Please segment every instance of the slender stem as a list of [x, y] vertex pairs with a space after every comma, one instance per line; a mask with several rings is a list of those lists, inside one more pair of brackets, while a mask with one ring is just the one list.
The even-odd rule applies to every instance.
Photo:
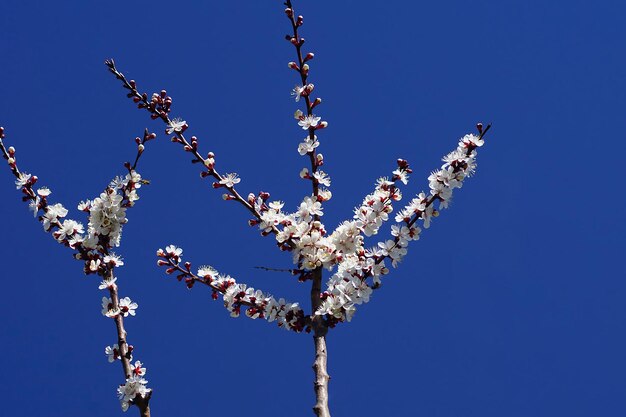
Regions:
[[[124, 327], [123, 316], [120, 312], [114, 319], [116, 327], [118, 339], [118, 347], [120, 354], [120, 361], [121, 361], [125, 377], [125, 379], [131, 378], [131, 369], [129, 349], [126, 337], [127, 333]], [[150, 417], [150, 406], [149, 408], [150, 393], [144, 398], [138, 396], [133, 400], [133, 404], [136, 405], [139, 410], [141, 417]], [[111, 299], [113, 308], [117, 310], [119, 306], [119, 297], [118, 290], [116, 285], [112, 285], [109, 289]], [[106, 280], [111, 280], [114, 278], [113, 273], [113, 269], [110, 269], [107, 274]]]
[[[292, 27], [293, 33], [293, 37], [296, 41], [295, 47], [297, 54], [300, 77], [301, 77], [302, 87], [307, 87], [308, 74], [304, 69], [305, 62], [302, 53], [302, 43], [299, 43], [301, 39], [298, 32], [298, 26], [296, 20], [296, 15], [292, 5], [291, 0], [286, 0], [285, 5], [293, 11], [289, 17]], [[312, 175], [318, 170], [317, 158], [317, 153], [314, 149], [309, 155], [311, 165]], [[307, 112], [307, 116], [313, 116], [313, 106], [308, 93], [302, 97], [305, 101]], [[317, 198], [319, 191], [319, 184], [317, 178], [312, 178], [313, 195]], [[310, 139], [314, 142], [316, 129], [312, 127], [308, 129]], [[319, 215], [314, 215], [315, 219], [319, 221]]]
[[[120, 358], [124, 373], [125, 379], [131, 378], [131, 370], [129, 356], [129, 350], [127, 340], [126, 338], [127, 334], [124, 327], [123, 316], [122, 314], [117, 314], [114, 319], [115, 322], [118, 340], [118, 347], [120, 354]], [[116, 285], [111, 285], [109, 289], [112, 306], [115, 311], [119, 308], [119, 299], [118, 290]], [[110, 269], [107, 274], [106, 279], [111, 282], [114, 278], [113, 269]]]

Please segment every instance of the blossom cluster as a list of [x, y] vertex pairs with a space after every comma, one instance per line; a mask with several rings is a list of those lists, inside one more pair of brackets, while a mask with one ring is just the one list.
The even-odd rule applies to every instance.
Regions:
[[[148, 381], [140, 375], [133, 374], [130, 378], [127, 378], [125, 383], [120, 385], [117, 390], [119, 400], [123, 411], [127, 411], [132, 401], [139, 397], [146, 398], [151, 393], [151, 389], [146, 386]], [[145, 368], [143, 368], [145, 374]]]
[[169, 245], [164, 249], [157, 250], [158, 265], [167, 267], [166, 273], [170, 274], [178, 272], [177, 279], [180, 281], [184, 280], [188, 287], [192, 288], [196, 282], [206, 285], [212, 289], [212, 298], [216, 300], [221, 293], [225, 307], [230, 313], [231, 317], [239, 317], [243, 306], [245, 308], [244, 314], [251, 319], [261, 318], [271, 322], [276, 321], [279, 327], [299, 332], [305, 329], [306, 323], [304, 313], [298, 303], [291, 303], [282, 298], [278, 299], [261, 291], [237, 282], [230, 276], [221, 274], [211, 266], [201, 266], [194, 275], [191, 271], [191, 264], [187, 262], [181, 266], [183, 250], [173, 245]]
[[[351, 320], [357, 305], [368, 302], [373, 289], [380, 285], [380, 277], [388, 272], [384, 259], [389, 259], [395, 268], [405, 255], [410, 241], [419, 239], [421, 229], [414, 224], [420, 219], [427, 229], [432, 218], [438, 215], [438, 209], [447, 208], [452, 197], [453, 190], [462, 187], [464, 179], [470, 176], [476, 169], [476, 148], [484, 144], [483, 137], [471, 134], [462, 137], [456, 149], [443, 158], [444, 165], [429, 176], [430, 195], [421, 192], [407, 204], [395, 217], [396, 225], [392, 225], [392, 239], [381, 242], [374, 248], [357, 252], [345, 257], [339, 264], [336, 273], [329, 279], [327, 291], [322, 294], [323, 302], [316, 315], [328, 315], [340, 321]], [[373, 216], [378, 220], [374, 223], [373, 235], [377, 232], [378, 221], [387, 220], [382, 216]], [[402, 173], [396, 173], [396, 177], [403, 178]], [[435, 202], [439, 202], [437, 209], [433, 206]], [[372, 284], [367, 282], [371, 276]], [[366, 203], [361, 207], [370, 205]]]

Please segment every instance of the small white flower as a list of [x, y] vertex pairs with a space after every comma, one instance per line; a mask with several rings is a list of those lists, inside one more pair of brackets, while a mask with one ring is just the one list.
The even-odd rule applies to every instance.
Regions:
[[108, 358], [108, 362], [111, 363], [120, 358], [120, 355], [119, 348], [118, 344], [114, 344], [113, 346], [107, 346], [105, 349], [105, 354], [106, 354]]
[[131, 301], [130, 297], [125, 297], [119, 300], [119, 308], [124, 317], [128, 317], [128, 315], [134, 316], [136, 315], [136, 311], [135, 311], [138, 307], [137, 303]]
[[39, 196], [37, 196], [36, 195], [35, 200], [31, 200], [29, 203], [29, 210], [33, 211], [33, 216], [36, 217], [40, 208], [39, 207], [41, 200]]
[[118, 395], [121, 405], [123, 411], [127, 411], [130, 405], [130, 402], [137, 396], [145, 397], [145, 395], [151, 390], [146, 387], [148, 381], [140, 376], [133, 375], [127, 379], [125, 384], [120, 385], [117, 390]]
[[37, 190], [37, 194], [41, 197], [46, 197], [50, 195], [51, 194], [51, 190], [48, 188], [46, 187], [42, 187]]
[[144, 365], [139, 361], [134, 362], [136, 363], [130, 365], [131, 369], [131, 373], [136, 376], [144, 376], [146, 372], [146, 368], [141, 366]]
[[219, 274], [213, 267], [204, 265], [206, 266], [201, 266], [198, 270], [197, 275], [200, 277], [204, 278], [209, 277], [212, 279], [216, 279]]
[[26, 185], [28, 183], [32, 176], [30, 174], [24, 173], [20, 173], [18, 178], [15, 182], [16, 186], [16, 189], [20, 189]]
[[78, 204], [77, 209], [81, 211], [89, 211], [91, 206], [91, 201], [89, 200], [85, 201], [82, 201]]
[[408, 179], [409, 175], [405, 170], [401, 169], [398, 169], [393, 171], [393, 175], [397, 177], [397, 179], [401, 181], [404, 185], [407, 185], [408, 183]]
[[329, 187], [331, 183], [331, 179], [330, 178], [324, 171], [320, 170], [317, 170], [313, 175], [316, 180], [317, 178], [318, 183], [326, 186]]
[[168, 245], [165, 249], [165, 251], [169, 256], [174, 257], [179, 257], [182, 255], [183, 251], [183, 249], [178, 247], [174, 245]]
[[317, 126], [321, 119], [321, 117], [318, 117], [314, 115], [310, 115], [308, 116], [302, 117], [298, 123], [298, 125], [302, 127], [303, 130], [307, 130], [311, 128], [313, 128]]
[[460, 144], [462, 146], [472, 143], [475, 146], [480, 147], [484, 145], [484, 139], [481, 139], [480, 137], [473, 134], [467, 134], [461, 139]]
[[89, 263], [89, 271], [93, 272], [97, 272], [101, 264], [101, 260], [99, 259], [95, 260], [91, 260]]
[[62, 241], [68, 238], [77, 233], [84, 233], [84, 229], [82, 224], [77, 222], [73, 220], [64, 220], [59, 230], [54, 233], [55, 238], [59, 241]]
[[300, 99], [302, 94], [305, 90], [305, 87], [298, 85], [296, 85], [293, 89], [291, 93], [292, 96], [295, 96], [295, 100], [297, 103]]
[[109, 253], [111, 254], [105, 256], [103, 260], [104, 264], [109, 264], [115, 267], [121, 266], [125, 265], [121, 258], [117, 255], [113, 253]]
[[171, 120], [166, 131], [167, 134], [179, 133], [183, 131], [186, 125], [186, 121], [183, 120], [179, 118], [174, 118], [176, 119]]
[[224, 174], [223, 178], [219, 181], [219, 183], [229, 188], [235, 187], [234, 186], [234, 185], [239, 183], [241, 180], [236, 173], [226, 173], [228, 174]]
[[110, 312], [113, 306], [112, 301], [109, 297], [102, 297], [102, 311], [101, 311], [103, 315], [109, 317], [108, 313]]
[[117, 279], [116, 277], [111, 278], [113, 279], [108, 280], [106, 279], [101, 282], [98, 288], [98, 289], [102, 290], [106, 289], [110, 289], [114, 286]]
[[273, 201], [269, 203], [269, 207], [274, 210], [279, 211], [281, 210], [284, 205], [284, 202], [280, 201]]
[[303, 156], [314, 151], [319, 145], [319, 141], [317, 140], [317, 136], [314, 136], [313, 140], [311, 140], [311, 138], [307, 136], [302, 143], [300, 143], [298, 147], [298, 151], [301, 156]]

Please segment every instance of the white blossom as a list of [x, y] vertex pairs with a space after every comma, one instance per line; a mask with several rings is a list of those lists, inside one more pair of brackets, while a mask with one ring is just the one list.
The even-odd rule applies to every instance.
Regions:
[[295, 97], [295, 101], [297, 102], [299, 101], [302, 94], [305, 90], [306, 87], [300, 85], [296, 85], [292, 90], [291, 95]]
[[131, 372], [132, 375], [139, 376], [144, 376], [146, 372], [146, 369], [140, 361], [136, 361], [134, 364], [130, 364]]
[[321, 118], [314, 115], [310, 115], [302, 117], [298, 123], [298, 125], [302, 127], [303, 130], [307, 130], [311, 128], [315, 128], [318, 124], [320, 122]]
[[120, 358], [120, 353], [118, 344], [114, 344], [113, 346], [107, 346], [105, 349], [105, 354], [106, 354], [108, 358], [108, 362], [111, 363]]
[[112, 266], [115, 267], [123, 266], [125, 264], [124, 263], [120, 256], [117, 255], [113, 253], [110, 253], [103, 258], [103, 262]]
[[24, 173], [19, 173], [19, 175], [16, 181], [15, 180], [16, 188], [16, 189], [20, 189], [26, 185], [30, 180], [32, 176], [30, 174]]
[[179, 118], [173, 118], [168, 124], [168, 129], [167, 127], [166, 132], [169, 136], [170, 135], [174, 133], [179, 133], [183, 131], [186, 125], [186, 121], [183, 120]]
[[130, 402], [138, 396], [146, 398], [145, 397], [151, 390], [146, 386], [148, 381], [141, 377], [142, 376], [133, 375], [126, 380], [125, 384], [120, 385], [117, 390], [118, 395], [121, 405], [123, 411], [127, 411], [130, 405]]
[[228, 173], [223, 175], [223, 178], [218, 182], [221, 184], [229, 188], [235, 187], [234, 186], [234, 185], [239, 183], [241, 180], [236, 173]]
[[128, 297], [124, 297], [119, 300], [119, 309], [123, 315], [124, 317], [128, 317], [129, 315], [133, 316], [137, 315], [135, 310], [139, 307], [137, 303], [130, 301], [132, 300]]
[[117, 280], [117, 278], [115, 277], [110, 278], [112, 279], [105, 279], [102, 281], [101, 282], [98, 288], [98, 289], [102, 290], [106, 289], [110, 289], [114, 287]]
[[298, 146], [298, 153], [302, 156], [303, 156], [314, 151], [319, 146], [319, 142], [316, 135], [315, 134], [312, 140], [309, 135]]

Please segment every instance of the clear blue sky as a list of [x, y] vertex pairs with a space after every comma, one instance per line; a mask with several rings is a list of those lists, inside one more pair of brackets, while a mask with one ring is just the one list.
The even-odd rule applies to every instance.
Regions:
[[[334, 417], [406, 416], [449, 417], [622, 417], [626, 408], [626, 330], [625, 205], [622, 160], [626, 152], [626, 56], [624, 52], [626, 5], [621, 1], [485, 1], [407, 2], [295, 0], [296, 10], [304, 15], [308, 50], [315, 52], [310, 78], [324, 102], [318, 111], [331, 125], [319, 135], [335, 198], [326, 204], [324, 219], [329, 229], [348, 217], [379, 176], [388, 175], [398, 157], [409, 159], [415, 172], [404, 196], [408, 197], [427, 187], [426, 176], [477, 121], [495, 123], [479, 156], [479, 171], [455, 196], [455, 201], [422, 237], [350, 324], [340, 326], [329, 334], [330, 405]], [[206, 263], [269, 292], [306, 303], [309, 288], [282, 274], [257, 272], [253, 266], [290, 267], [290, 257], [246, 225], [247, 212], [208, 187], [180, 149], [169, 143], [161, 125], [133, 107], [102, 62], [113, 56], [120, 69], [149, 93], [164, 88], [175, 98], [173, 115], [186, 119], [204, 152], [214, 151], [222, 171], [240, 173], [242, 192], [266, 190], [292, 210], [310, 188], [297, 176], [306, 161], [295, 152], [303, 134], [291, 117], [296, 106], [288, 93], [297, 80], [285, 63], [294, 59], [294, 50], [283, 38], [289, 29], [281, 1], [65, 2], [3, 0], [0, 6], [0, 122], [7, 130], [7, 143], [16, 146], [21, 167], [53, 190], [52, 199], [72, 208], [82, 199], [95, 197], [134, 153], [133, 139], [147, 127], [160, 135], [145, 154], [139, 171], [152, 182], [130, 214], [120, 249], [127, 263], [119, 272], [120, 291], [140, 303], [137, 317], [127, 321], [130, 341], [148, 369], [154, 415], [188, 417], [214, 415], [307, 416], [313, 403], [312, 337], [285, 332], [266, 322], [232, 318], [202, 287], [189, 291], [156, 267], [155, 249], [177, 243], [196, 266]], [[116, 340], [112, 321], [102, 318], [96, 279], [82, 275], [81, 264], [44, 232], [21, 201], [8, 169], [1, 169], [0, 178], [3, 300], [0, 304], [0, 398], [5, 416], [92, 417], [121, 415], [114, 388], [123, 378], [118, 364], [108, 365], [102, 349]]]

